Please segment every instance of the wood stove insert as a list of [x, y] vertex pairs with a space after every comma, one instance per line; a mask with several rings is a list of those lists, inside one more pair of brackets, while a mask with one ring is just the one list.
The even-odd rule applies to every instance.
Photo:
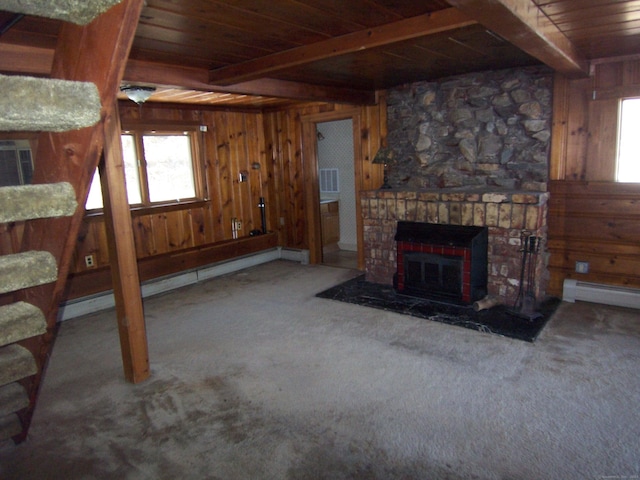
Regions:
[[466, 226], [399, 221], [397, 227], [395, 238], [397, 245], [397, 269], [394, 279], [394, 286], [398, 293], [424, 298], [455, 303], [471, 304], [487, 295], [487, 257], [488, 231], [487, 227]]

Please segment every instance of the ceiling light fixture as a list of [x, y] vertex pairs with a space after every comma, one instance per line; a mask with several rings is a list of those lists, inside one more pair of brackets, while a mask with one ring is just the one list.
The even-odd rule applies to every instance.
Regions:
[[149, 99], [152, 94], [156, 91], [156, 87], [146, 86], [125, 85], [120, 87], [120, 90], [131, 100], [140, 105]]

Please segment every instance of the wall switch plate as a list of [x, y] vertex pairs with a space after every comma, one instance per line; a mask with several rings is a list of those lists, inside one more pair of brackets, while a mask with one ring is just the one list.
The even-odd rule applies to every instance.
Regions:
[[580, 261], [576, 261], [575, 268], [576, 273], [581, 273], [585, 274], [589, 272], [589, 262]]

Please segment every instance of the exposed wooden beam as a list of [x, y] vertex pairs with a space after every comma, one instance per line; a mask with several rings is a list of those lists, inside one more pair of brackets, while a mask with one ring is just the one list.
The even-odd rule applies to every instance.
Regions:
[[371, 105], [376, 103], [375, 92], [357, 89], [332, 87], [279, 80], [268, 78], [243, 82], [231, 85], [213, 85], [208, 82], [208, 70], [140, 61], [130, 59], [125, 70], [124, 81], [133, 82], [147, 83], [169, 87], [179, 87], [202, 91], [267, 96], [297, 100]]
[[[332, 87], [271, 79], [265, 79], [243, 82], [238, 84], [222, 86], [211, 85], [208, 80], [209, 71], [205, 70], [129, 59], [127, 63], [123, 82], [144, 83], [167, 87], [184, 88], [198, 91], [266, 96], [296, 100], [371, 105], [376, 103], [375, 91]], [[24, 74], [48, 76], [51, 72], [54, 49], [0, 43], [0, 71]]]
[[447, 0], [450, 4], [472, 17], [485, 26], [511, 43], [560, 73], [573, 78], [589, 76], [589, 65], [587, 59], [579, 52], [575, 46], [544, 13], [532, 0]]
[[429, 15], [421, 15], [396, 22], [336, 37], [309, 45], [303, 46], [210, 71], [209, 82], [213, 84], [226, 85], [272, 76], [282, 70], [325, 59], [415, 38], [425, 36], [463, 27], [477, 23], [466, 14], [453, 8], [435, 12]]

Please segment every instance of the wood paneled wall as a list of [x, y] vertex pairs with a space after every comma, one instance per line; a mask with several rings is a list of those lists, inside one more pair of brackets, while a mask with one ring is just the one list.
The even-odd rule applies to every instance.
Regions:
[[[359, 119], [358, 130], [360, 149], [356, 163], [358, 190], [376, 189], [382, 182], [382, 167], [370, 164], [386, 131], [386, 111], [383, 97], [380, 106], [356, 107], [347, 105], [315, 104], [264, 113], [257, 111], [226, 111], [148, 104], [139, 107], [128, 102], [120, 102], [120, 115], [123, 125], [130, 126], [138, 123], [207, 125], [207, 132], [201, 132], [201, 156], [207, 192], [206, 200], [188, 204], [132, 211], [132, 221], [141, 281], [279, 245], [288, 248], [305, 249], [309, 246], [308, 203], [304, 192], [309, 176], [316, 177], [318, 173], [309, 168], [303, 154], [302, 119], [310, 115], [325, 115], [328, 120], [356, 112]], [[67, 299], [110, 289], [109, 259], [105, 226], [102, 215], [89, 215], [82, 226], [71, 270]], [[19, 223], [0, 225], [0, 253], [12, 253], [21, 240], [23, 226]], [[260, 196], [265, 198], [268, 235], [248, 237], [250, 230], [261, 229], [261, 213], [258, 205]], [[232, 239], [231, 218], [236, 218], [243, 223], [238, 239]], [[85, 255], [94, 255], [95, 266], [90, 268], [85, 265]], [[248, 172], [248, 182], [239, 182], [240, 171]]]
[[[140, 258], [231, 239], [232, 235], [231, 218], [238, 218], [243, 226], [240, 235], [247, 235], [253, 229], [260, 227], [260, 212], [257, 205], [259, 197], [268, 195], [268, 166], [264, 153], [261, 125], [263, 116], [259, 113], [206, 111], [202, 110], [155, 107], [151, 103], [140, 107], [121, 106], [120, 114], [123, 125], [131, 126], [138, 122], [162, 125], [163, 121], [175, 125], [181, 122], [198, 123], [207, 127], [207, 132], [201, 132], [201, 159], [204, 164], [208, 200], [201, 202], [157, 209], [148, 209], [133, 213], [133, 220], [136, 244]], [[108, 256], [103, 252], [105, 245], [104, 229], [101, 219], [88, 218], [87, 236], [80, 239], [75, 272], [83, 270], [84, 254], [97, 254], [98, 266], [108, 264]], [[239, 182], [240, 171], [248, 171], [248, 182]], [[260, 169], [251, 168], [252, 163], [260, 164]]]
[[[173, 269], [192, 268], [200, 262], [222, 259], [273, 244], [288, 248], [307, 249], [310, 243], [307, 211], [311, 207], [304, 188], [315, 174], [304, 157], [303, 118], [340, 119], [358, 112], [361, 145], [356, 162], [358, 191], [377, 189], [382, 182], [382, 168], [370, 163], [386, 133], [386, 109], [383, 97], [378, 106], [354, 107], [349, 105], [313, 104], [266, 112], [219, 111], [161, 106], [121, 104], [121, 119], [126, 123], [138, 121], [199, 122], [209, 129], [202, 134], [208, 200], [184, 207], [132, 213], [138, 259], [157, 259], [157, 264], [145, 262], [147, 275], [152, 276], [154, 269], [167, 273], [159, 264], [173, 258]], [[584, 80], [570, 80], [558, 75], [555, 80], [553, 138], [550, 171], [549, 250], [551, 254], [549, 294], [561, 296], [564, 278], [574, 278], [593, 282], [640, 287], [640, 185], [614, 183], [618, 101], [621, 97], [640, 96], [640, 59], [629, 59], [606, 63], [595, 63], [592, 77]], [[87, 284], [96, 291], [105, 285], [91, 281], [91, 276], [109, 279], [102, 272], [108, 264], [105, 230], [101, 217], [88, 217], [80, 236], [73, 269], [71, 290], [73, 297], [85, 293], [79, 285]], [[232, 239], [231, 218], [236, 217], [243, 222], [242, 237], [260, 226], [260, 212], [257, 205], [260, 195], [265, 198], [270, 239], [245, 238], [240, 250], [228, 246], [241, 241]], [[10, 253], [21, 240], [22, 225], [18, 223], [0, 226], [0, 251]], [[575, 261], [590, 262], [590, 273], [581, 275], [575, 272]], [[84, 255], [94, 254], [97, 266], [88, 270], [84, 264]], [[240, 183], [238, 179], [241, 170], [249, 171], [249, 181]], [[216, 255], [201, 255], [217, 246], [224, 247]], [[176, 260], [183, 253], [191, 259], [187, 263]]]
[[381, 95], [379, 105], [354, 108], [350, 105], [328, 104], [316, 104], [265, 113], [264, 117], [266, 149], [274, 179], [275, 200], [271, 207], [278, 222], [279, 244], [285, 247], [308, 250], [310, 243], [306, 208], [319, 208], [319, 205], [307, 206], [308, 200], [305, 190], [310, 180], [317, 183], [317, 170], [311, 168], [312, 162], [304, 158], [303, 137], [303, 121], [316, 118], [320, 121], [331, 121], [356, 116], [359, 123], [355, 123], [359, 138], [354, 143], [356, 159], [356, 201], [359, 202], [359, 191], [379, 188], [383, 180], [382, 166], [370, 164], [387, 133], [386, 118], [386, 99]]
[[[258, 205], [260, 197], [265, 197], [267, 204], [273, 188], [268, 185], [272, 176], [265, 154], [262, 112], [225, 111], [184, 108], [148, 103], [140, 107], [123, 102], [120, 106], [120, 115], [123, 126], [132, 127], [137, 123], [161, 125], [186, 123], [206, 126], [206, 131], [200, 132], [200, 157], [205, 178], [206, 198], [202, 201], [159, 208], [150, 208], [132, 211], [133, 232], [138, 261], [154, 258], [156, 262], [147, 262], [143, 280], [189, 268], [198, 267], [198, 262], [184, 260], [198, 258], [204, 263], [226, 259], [217, 255], [193, 255], [194, 249], [209, 249], [217, 245], [225, 245], [224, 251], [232, 255], [240, 255], [265, 247], [265, 238], [248, 238], [250, 230], [261, 229], [261, 213]], [[109, 288], [109, 277], [103, 273], [109, 264], [105, 225], [102, 216], [87, 216], [78, 241], [69, 287], [69, 298]], [[232, 218], [237, 218], [243, 225], [238, 237], [245, 240], [241, 251], [227, 248], [227, 242], [240, 242], [232, 238]], [[95, 267], [89, 268], [85, 265], [85, 255], [94, 255]], [[266, 246], [276, 246], [276, 235], [269, 235], [270, 239]], [[248, 173], [247, 181], [240, 182], [240, 172]], [[270, 231], [275, 223], [269, 218], [267, 224]], [[166, 268], [166, 262], [173, 264], [172, 268]]]
[[[569, 80], [560, 76], [556, 76], [554, 98], [554, 120], [550, 176], [549, 231], [550, 270], [551, 276], [548, 294], [562, 296], [563, 280], [569, 278], [596, 283], [640, 287], [640, 184], [615, 183], [618, 111], [620, 98], [640, 96], [640, 60], [632, 58], [610, 62], [594, 63], [591, 78], [584, 80]], [[575, 273], [575, 261], [589, 261], [589, 274]]]

